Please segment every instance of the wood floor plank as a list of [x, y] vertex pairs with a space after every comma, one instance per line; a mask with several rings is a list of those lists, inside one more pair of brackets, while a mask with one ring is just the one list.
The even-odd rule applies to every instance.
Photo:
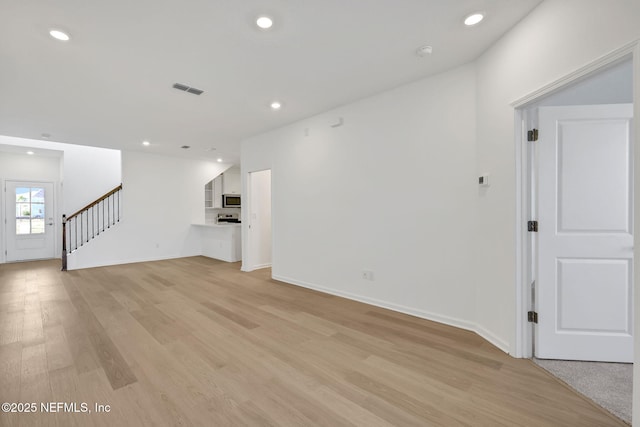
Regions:
[[218, 305], [212, 302], [203, 302], [202, 305], [208, 309], [220, 315], [225, 317], [230, 320], [245, 328], [250, 329], [257, 328], [259, 325], [253, 322], [245, 317], [225, 308]]
[[131, 314], [160, 344], [166, 344], [174, 341], [182, 336], [188, 335], [190, 331], [178, 324], [154, 306], [149, 307], [141, 310], [132, 311]]
[[[114, 404], [115, 399], [114, 394], [110, 380], [102, 369], [98, 369], [78, 375], [78, 401], [87, 403], [88, 407], [93, 412], [77, 414], [76, 419], [80, 419], [84, 423], [90, 423], [96, 426], [102, 426], [127, 425], [128, 421], [124, 416], [123, 408]], [[96, 404], [110, 407], [110, 411], [96, 411]]]
[[[47, 366], [45, 343], [35, 345], [22, 348], [21, 374], [20, 377], [20, 398], [15, 402], [30, 403], [32, 402], [38, 405], [42, 402], [50, 402], [52, 397]], [[40, 417], [33, 413], [19, 413], [18, 417], [22, 423], [29, 424], [35, 419], [34, 424], [41, 425], [56, 425], [55, 419], [51, 417]]]
[[[56, 370], [49, 370], [49, 378], [51, 389], [51, 394], [57, 402], [77, 403], [85, 401], [79, 388], [79, 379], [74, 366], [67, 366]], [[77, 413], [71, 412], [65, 412], [63, 411], [50, 416], [55, 417], [58, 425], [73, 426], [93, 425], [88, 416], [80, 417]]]
[[78, 323], [65, 327], [65, 334], [70, 353], [73, 359], [75, 371], [79, 374], [85, 373], [100, 368], [100, 363], [97, 355], [89, 339], [87, 328], [79, 322]]
[[78, 290], [76, 284], [71, 280], [64, 284], [68, 294], [81, 320], [86, 328], [88, 340], [92, 347], [113, 389], [117, 389], [131, 383], [135, 382], [136, 378], [117, 348], [112, 341], [92, 311], [90, 306]]
[[74, 361], [65, 335], [63, 325], [53, 325], [44, 329], [45, 339], [45, 346], [47, 358], [48, 371], [53, 371], [73, 365]]
[[[135, 368], [134, 369], [138, 382], [131, 384], [116, 391], [117, 394], [124, 395], [120, 400], [122, 406], [134, 406], [130, 410], [135, 410], [138, 406], [143, 407], [141, 420], [145, 424], [140, 424], [137, 419], [131, 421], [127, 420], [127, 425], [133, 426], [146, 425], [191, 426], [196, 425], [187, 417], [188, 408], [172, 394], [171, 388], [167, 388], [164, 384], [160, 384], [156, 381], [150, 381], [142, 370]], [[159, 424], [154, 421], [158, 417], [162, 420]]]
[[622, 426], [626, 425], [527, 360], [513, 359], [472, 332], [272, 280], [269, 268], [245, 274], [238, 263], [227, 263], [202, 257], [196, 257], [63, 272], [55, 260], [0, 265], [0, 396], [7, 401], [70, 402], [110, 405], [109, 413], [0, 414], [0, 425], [129, 426], [408, 426]]
[[95, 330], [89, 334], [89, 339], [94, 349], [111, 385], [114, 390], [137, 381], [135, 376], [126, 363], [118, 350], [111, 340], [106, 334], [99, 330]]
[[7, 402], [18, 402], [20, 395], [20, 390], [22, 369], [21, 365], [22, 361], [22, 345], [18, 342], [14, 342], [9, 344], [0, 345], [0, 396]]
[[0, 345], [3, 345], [22, 341], [22, 337], [24, 321], [24, 312], [11, 312], [2, 316], [2, 321], [0, 324]]

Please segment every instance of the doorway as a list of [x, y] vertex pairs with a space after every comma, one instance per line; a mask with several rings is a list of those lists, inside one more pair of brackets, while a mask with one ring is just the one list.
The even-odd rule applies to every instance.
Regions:
[[248, 220], [247, 257], [247, 265], [243, 265], [243, 271], [249, 271], [264, 268], [271, 267], [272, 263], [272, 242], [271, 189], [271, 169], [252, 172], [248, 173]]
[[46, 182], [5, 181], [5, 216], [6, 222], [5, 235], [6, 261], [11, 262], [55, 258], [55, 253], [54, 184]]
[[[529, 232], [528, 221], [538, 221], [538, 229], [546, 231], [558, 228], [545, 217], [546, 224], [540, 223], [539, 200], [540, 185], [538, 173], [540, 157], [540, 144], [545, 143], [545, 149], [556, 142], [543, 142], [542, 139], [556, 138], [558, 131], [555, 119], [551, 119], [553, 129], [545, 131], [542, 127], [541, 111], [549, 109], [578, 108], [585, 105], [632, 104], [634, 100], [633, 84], [634, 64], [632, 56], [635, 46], [628, 46], [578, 71], [573, 74], [514, 103], [516, 115], [518, 170], [518, 210], [516, 224], [518, 228], [517, 239], [517, 251], [519, 284], [516, 290], [518, 302], [517, 310], [516, 357], [532, 357], [535, 353], [534, 343], [536, 330], [540, 324], [528, 322], [528, 316], [539, 314], [540, 295], [538, 274], [540, 269], [538, 253], [540, 232]], [[588, 185], [601, 185], [597, 178], [600, 171], [592, 169], [582, 176], [590, 182], [583, 185], [577, 184], [578, 194], [590, 195]], [[632, 170], [634, 151], [631, 139], [627, 153], [629, 164], [627, 179], [633, 179]], [[528, 131], [538, 129], [539, 141], [528, 141]], [[630, 181], [626, 186], [630, 198], [626, 203], [631, 203], [634, 186]], [[628, 209], [626, 214], [630, 222], [628, 226], [632, 231], [633, 219], [633, 209]], [[583, 214], [577, 213], [579, 221], [586, 219], [589, 209], [583, 208]], [[633, 273], [632, 269], [625, 272], [630, 281]], [[631, 134], [628, 124], [622, 126]], [[577, 118], [566, 123], [579, 123]], [[557, 177], [557, 171], [547, 175]], [[554, 164], [552, 160], [544, 160], [550, 165]], [[574, 207], [579, 207], [581, 202], [576, 202]], [[632, 316], [632, 306], [628, 312]], [[632, 245], [625, 244], [628, 250]]]
[[[563, 78], [513, 103], [516, 121], [516, 144], [518, 188], [517, 230], [517, 305], [516, 357], [554, 357], [560, 359], [633, 361], [634, 323], [634, 306], [637, 301], [632, 241], [634, 230], [633, 198], [637, 199], [638, 188], [634, 184], [634, 164], [638, 164], [638, 151], [634, 147], [634, 132], [638, 125], [630, 122], [628, 112], [608, 122], [606, 118], [592, 123], [594, 132], [581, 130], [580, 142], [591, 140], [591, 148], [607, 150], [599, 155], [579, 145], [573, 147], [579, 161], [599, 165], [616, 157], [616, 152], [627, 158], [612, 169], [621, 174], [613, 192], [599, 186], [610, 179], [598, 180], [601, 166], [584, 169], [570, 177], [558, 170], [568, 158], [557, 159], [568, 154], [557, 142], [558, 135], [582, 121], [579, 117], [566, 117], [568, 128], [559, 130], [564, 119], [560, 117], [549, 118], [549, 109], [585, 109], [591, 103], [598, 110], [605, 104], [637, 104], [640, 92], [633, 89], [640, 69], [640, 45], [634, 42]], [[540, 365], [605, 408], [611, 409], [603, 403], [605, 380], [592, 385], [595, 395], [579, 389], [580, 376], [593, 378], [594, 369], [612, 372], [610, 368], [623, 370], [629, 392], [622, 398], [628, 403], [623, 412], [631, 413], [631, 389], [633, 365], [533, 359]], [[542, 229], [558, 237], [576, 236], [623, 238], [616, 253], [552, 256], [564, 242], [542, 241]], [[601, 230], [592, 229], [593, 221], [608, 221], [609, 210], [601, 208], [602, 217], [594, 207], [611, 207], [603, 200], [589, 207], [595, 193], [608, 197], [621, 196], [624, 227], [601, 223]], [[619, 126], [624, 132], [616, 148], [598, 142], [597, 127]], [[543, 317], [557, 339], [556, 345], [565, 346], [566, 353], [546, 353], [549, 345], [541, 342], [541, 325]], [[576, 198], [574, 217], [578, 222], [570, 224], [568, 201], [559, 197], [568, 184], [579, 190], [572, 195], [586, 194], [587, 200]], [[610, 349], [608, 344], [579, 343], [567, 346], [573, 338], [582, 339], [581, 335], [599, 339], [607, 336], [622, 339]], [[557, 372], [569, 372], [575, 383], [547, 368], [549, 364], [561, 366]], [[540, 152], [540, 145], [550, 138], [553, 148], [546, 154]], [[552, 182], [544, 184], [539, 173], [544, 166], [552, 168], [546, 175]], [[581, 292], [586, 281], [591, 289], [589, 298]], [[537, 221], [537, 232], [529, 232], [529, 221]], [[554, 282], [545, 295], [542, 281]], [[616, 393], [622, 388], [620, 378], [614, 380]], [[611, 283], [611, 277], [615, 278], [612, 290], [601, 285]], [[541, 197], [548, 197], [546, 208], [540, 205]], [[581, 242], [573, 241], [580, 249], [584, 248]], [[570, 184], [579, 174], [583, 178]], [[549, 220], [549, 211], [556, 219]], [[546, 191], [551, 196], [539, 196]], [[615, 355], [606, 354], [611, 349]]]
[[538, 323], [534, 325], [534, 362], [623, 420], [631, 423], [633, 362], [633, 173], [631, 120], [634, 112], [630, 103], [584, 106], [540, 107], [538, 111], [539, 125], [539, 138], [537, 142], [536, 192], [531, 201], [537, 206], [538, 231], [533, 239], [537, 244], [535, 278], [536, 308]]

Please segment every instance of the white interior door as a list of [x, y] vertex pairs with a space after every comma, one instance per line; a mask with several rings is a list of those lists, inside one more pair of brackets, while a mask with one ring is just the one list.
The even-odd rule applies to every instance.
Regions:
[[594, 106], [550, 107], [539, 108], [538, 175], [538, 260], [537, 299], [538, 320], [535, 349], [536, 357], [543, 358], [621, 362], [633, 362], [633, 272], [633, 147], [631, 135], [632, 105], [598, 105]]
[[55, 254], [55, 233], [53, 204], [54, 196], [52, 183], [43, 183], [7, 181], [5, 186], [6, 198], [6, 209], [5, 213], [6, 223], [6, 261], [19, 261], [54, 258]]
[[248, 271], [261, 268], [270, 267], [272, 262], [272, 249], [271, 214], [271, 170], [263, 170], [265, 171], [251, 172], [249, 175], [249, 221], [248, 252], [249, 266], [245, 268]]

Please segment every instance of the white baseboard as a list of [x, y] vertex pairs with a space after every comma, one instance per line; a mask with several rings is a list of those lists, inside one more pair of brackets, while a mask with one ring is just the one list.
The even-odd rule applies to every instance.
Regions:
[[179, 255], [172, 255], [160, 257], [147, 257], [123, 260], [116, 260], [102, 261], [85, 265], [79, 266], [73, 265], [69, 254], [68, 258], [68, 271], [83, 269], [117, 265], [131, 264], [135, 263], [148, 262], [176, 259], [194, 256], [201, 256], [197, 254], [195, 255], [187, 255], [181, 254]]
[[465, 320], [438, 314], [377, 299], [324, 287], [286, 277], [273, 275], [273, 279], [325, 293], [338, 296], [394, 311], [437, 322], [475, 332], [475, 324]]
[[[210, 256], [210, 255], [201, 254], [200, 256], [206, 257], [212, 259], [226, 262], [231, 263], [238, 262], [241, 260], [235, 260], [231, 258]], [[195, 255], [193, 256], [197, 256], [199, 255]]]
[[448, 316], [438, 314], [385, 301], [321, 286], [310, 283], [297, 280], [282, 276], [274, 275], [273, 279], [325, 293], [342, 297], [398, 312], [429, 320], [474, 332], [506, 353], [509, 354], [509, 345], [504, 341], [489, 331], [473, 322]]
[[476, 324], [475, 328], [475, 332], [483, 338], [504, 352], [510, 355], [510, 347], [508, 343], [483, 327]]
[[[483, 327], [473, 322], [406, 306], [351, 293], [329, 288], [279, 275], [272, 275], [273, 279], [294, 285], [341, 297], [356, 301], [425, 319], [451, 326], [475, 332], [480, 336], [506, 353], [509, 353], [509, 347], [508, 343]], [[169, 256], [152, 258], [147, 257], [136, 259], [106, 261], [78, 267], [69, 263], [69, 270], [135, 263], [142, 262], [148, 262], [182, 258], [190, 256], [181, 254]], [[240, 270], [247, 272], [262, 268], [271, 267], [271, 264], [256, 265], [250, 270], [245, 270], [243, 265]]]
[[270, 263], [266, 263], [264, 264], [260, 264], [245, 268], [244, 264], [241, 268], [241, 271], [245, 272], [249, 272], [260, 269], [264, 268], [268, 268], [272, 266], [272, 264]]

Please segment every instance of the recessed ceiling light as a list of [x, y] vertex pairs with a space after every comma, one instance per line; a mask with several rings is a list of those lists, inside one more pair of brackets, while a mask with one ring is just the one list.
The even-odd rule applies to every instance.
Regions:
[[142, 145], [147, 146], [151, 145], [150, 144], [150, 142], [146, 140], [142, 142]]
[[217, 161], [217, 162], [221, 162], [224, 160], [222, 158], [218, 158]]
[[475, 13], [466, 17], [464, 21], [464, 24], [468, 26], [472, 26], [477, 24], [483, 20], [485, 16], [481, 13]]
[[259, 28], [264, 29], [268, 29], [272, 27], [273, 25], [273, 21], [270, 17], [266, 16], [261, 16], [256, 19], [256, 24]]
[[66, 33], [60, 30], [54, 29], [53, 29], [49, 31], [50, 36], [58, 40], [63, 41], [68, 41], [71, 37]]
[[27, 154], [30, 155], [34, 155], [34, 152], [32, 151], [27, 151], [26, 155]]
[[270, 105], [271, 109], [274, 110], [278, 110], [282, 108], [282, 104], [278, 101], [273, 101]]

